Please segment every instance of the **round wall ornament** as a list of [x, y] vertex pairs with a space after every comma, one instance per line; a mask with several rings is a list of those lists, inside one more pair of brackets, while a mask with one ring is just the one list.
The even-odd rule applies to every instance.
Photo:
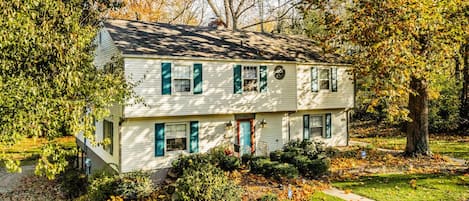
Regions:
[[279, 65], [275, 67], [274, 70], [274, 77], [279, 80], [283, 79], [285, 76], [285, 68], [284, 70], [283, 66]]

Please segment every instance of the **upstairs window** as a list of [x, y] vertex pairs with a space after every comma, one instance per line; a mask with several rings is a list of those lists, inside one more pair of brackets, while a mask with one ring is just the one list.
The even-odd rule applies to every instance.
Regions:
[[330, 88], [330, 69], [319, 69], [319, 84], [320, 90], [329, 90]]
[[243, 73], [242, 71], [243, 77], [243, 91], [246, 92], [254, 91], [258, 91], [258, 70], [257, 66], [243, 66]]
[[191, 91], [191, 70], [190, 66], [176, 66], [173, 68], [174, 72], [173, 81], [174, 87], [173, 85], [174, 92], [183, 92], [190, 93]]

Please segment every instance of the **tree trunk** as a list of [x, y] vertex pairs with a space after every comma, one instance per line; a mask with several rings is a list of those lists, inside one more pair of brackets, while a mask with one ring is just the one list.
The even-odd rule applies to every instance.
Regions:
[[468, 62], [469, 54], [469, 43], [464, 44], [466, 45], [461, 46], [460, 52], [460, 56], [461, 54], [463, 60], [461, 69], [462, 69], [463, 78], [462, 81], [463, 81], [462, 85], [460, 103], [460, 108], [459, 115], [461, 119], [461, 121], [460, 125], [462, 130], [466, 130], [468, 128], [469, 122], [469, 60]]
[[428, 84], [425, 79], [412, 77], [410, 84], [410, 88], [414, 90], [415, 94], [409, 94], [409, 102], [408, 107], [410, 112], [409, 117], [413, 120], [407, 124], [407, 142], [405, 150], [406, 155], [414, 156], [419, 155], [431, 155], [429, 144], [428, 119]]

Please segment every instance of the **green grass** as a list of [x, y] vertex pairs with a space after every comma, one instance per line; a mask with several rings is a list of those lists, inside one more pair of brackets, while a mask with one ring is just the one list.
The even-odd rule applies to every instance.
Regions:
[[311, 198], [311, 201], [344, 201], [344, 200], [337, 197], [328, 195], [322, 192], [315, 192]]
[[[462, 159], [469, 160], [469, 147], [468, 143], [464, 140], [458, 141], [453, 138], [451, 139], [430, 139], [430, 148], [432, 152], [453, 157]], [[353, 140], [365, 142], [373, 144], [376, 147], [388, 149], [404, 150], [406, 143], [406, 137], [369, 137], [367, 138], [354, 138]]]
[[[4, 152], [7, 158], [15, 160], [20, 160], [22, 165], [30, 165], [35, 163], [38, 158], [41, 151], [42, 146], [47, 143], [47, 140], [42, 138], [25, 138], [16, 144], [11, 146], [5, 145], [0, 145], [0, 152]], [[66, 147], [71, 148], [76, 146], [75, 141], [75, 137], [71, 136], [66, 136], [68, 137], [63, 137], [53, 140]], [[0, 163], [0, 167], [3, 166], [3, 163]]]
[[[435, 201], [439, 200], [458, 201], [466, 201], [469, 197], [469, 175], [453, 175], [431, 174], [412, 174], [408, 175], [402, 174], [381, 174], [379, 175], [362, 177], [358, 180], [350, 181], [334, 182], [333, 186], [343, 189], [351, 189], [353, 193], [359, 194], [366, 197], [380, 201], [386, 201], [390, 200], [399, 201]], [[415, 178], [416, 184], [416, 189], [412, 188], [410, 181]]]

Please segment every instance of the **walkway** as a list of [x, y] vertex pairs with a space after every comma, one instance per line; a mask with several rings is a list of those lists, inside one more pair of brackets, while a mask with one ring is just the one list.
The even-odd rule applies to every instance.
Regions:
[[22, 178], [28, 175], [30, 175], [34, 173], [35, 166], [30, 165], [32, 166], [22, 166], [22, 172], [20, 173], [12, 173], [6, 172], [6, 170], [2, 168], [1, 170], [0, 168], [0, 193], [6, 193], [14, 190], [18, 185], [20, 183]]
[[367, 198], [361, 196], [356, 194], [350, 193], [346, 193], [343, 191], [333, 187], [332, 188], [321, 191], [324, 192], [326, 194], [340, 198], [347, 201], [374, 201], [374, 200]]

